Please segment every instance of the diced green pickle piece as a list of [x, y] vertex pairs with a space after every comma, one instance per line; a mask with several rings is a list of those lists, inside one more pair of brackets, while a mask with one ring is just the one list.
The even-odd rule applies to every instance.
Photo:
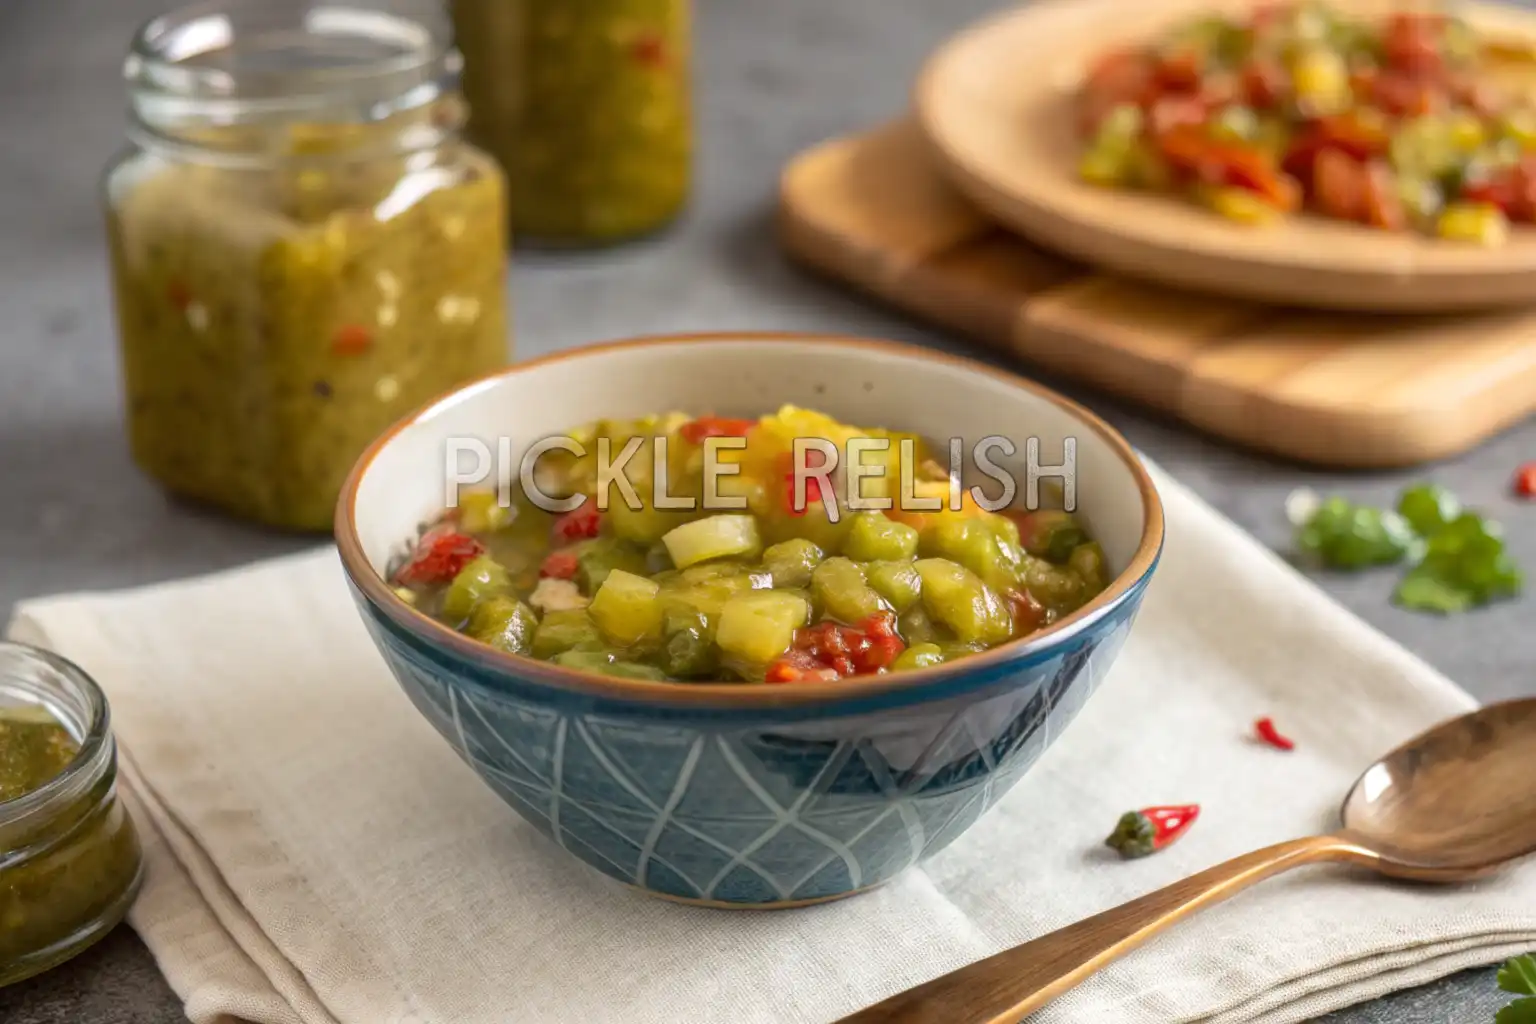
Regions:
[[654, 581], [614, 568], [598, 590], [587, 610], [604, 634], [617, 644], [629, 646], [660, 635], [663, 623], [664, 609], [659, 597], [659, 586]]
[[739, 594], [727, 601], [720, 615], [715, 639], [721, 650], [729, 655], [751, 664], [766, 664], [786, 652], [793, 643], [795, 630], [807, 624], [809, 613], [808, 603], [802, 597], [785, 591], [757, 590]]
[[586, 541], [579, 545], [576, 552], [578, 561], [577, 580], [584, 594], [594, 595], [614, 569], [619, 569], [638, 575], [648, 575], [648, 561], [644, 550], [632, 542], [614, 538], [603, 537]]
[[561, 653], [553, 659], [554, 663], [563, 667], [621, 678], [649, 681], [663, 681], [667, 677], [661, 670], [652, 666], [619, 660], [613, 653], [600, 651], [572, 650]]
[[861, 511], [854, 516], [844, 550], [846, 557], [861, 562], [868, 562], [881, 560], [898, 561], [912, 558], [917, 550], [919, 537], [918, 530], [894, 520], [877, 511]]
[[579, 648], [589, 648], [603, 644], [602, 634], [585, 609], [549, 611], [540, 621], [534, 632], [532, 651], [534, 657], [548, 660], [563, 652]]
[[666, 671], [669, 676], [680, 679], [694, 679], [705, 678], [718, 670], [718, 660], [715, 646], [700, 627], [690, 626], [671, 633], [668, 638], [664, 653]]
[[1078, 575], [1089, 590], [1095, 593], [1107, 586], [1108, 578], [1103, 550], [1097, 542], [1090, 541], [1074, 548], [1068, 562], [1068, 568]]
[[891, 667], [895, 671], [920, 668], [940, 664], [945, 660], [943, 652], [938, 645], [931, 643], [923, 643], [908, 648], [899, 655]]
[[905, 612], [919, 601], [921, 594], [921, 579], [911, 561], [889, 561], [873, 563], [865, 569], [869, 586], [885, 599], [898, 614]]
[[932, 617], [948, 626], [960, 641], [991, 645], [1005, 642], [1011, 637], [1012, 623], [1008, 610], [993, 590], [986, 585], [978, 575], [962, 565], [944, 558], [926, 558], [914, 563], [922, 580], [924, 605]]
[[501, 650], [511, 653], [523, 654], [529, 652], [538, 623], [537, 616], [531, 608], [522, 602], [507, 596], [492, 596], [477, 604], [471, 616], [466, 632], [475, 639]]
[[1026, 570], [1024, 578], [1025, 587], [1044, 607], [1053, 612], [1057, 618], [1070, 613], [1086, 602], [1089, 596], [1088, 588], [1083, 577], [1069, 566], [1058, 566], [1040, 558], [1032, 561]]
[[649, 505], [632, 509], [618, 494], [615, 487], [614, 499], [603, 513], [603, 521], [616, 536], [644, 547], [662, 540], [666, 534], [684, 524], [697, 513], [686, 510], [658, 509]]
[[869, 616], [886, 609], [886, 604], [879, 594], [869, 586], [862, 569], [855, 562], [840, 556], [827, 559], [817, 566], [812, 575], [812, 586], [818, 603], [826, 615], [848, 624], [857, 624]]
[[515, 505], [501, 505], [497, 491], [468, 491], [458, 496], [458, 526], [467, 533], [480, 534], [495, 532], [511, 525], [518, 515]]
[[684, 568], [713, 559], [755, 555], [761, 548], [756, 519], [750, 514], [723, 514], [697, 520], [677, 527], [664, 535], [662, 539], [675, 565]]
[[1024, 553], [1003, 528], [995, 525], [993, 520], [1002, 517], [941, 517], [924, 533], [922, 546], [925, 554], [950, 560], [964, 566], [997, 591], [1012, 589], [1023, 567]]
[[488, 555], [483, 555], [470, 562], [454, 577], [444, 596], [442, 609], [445, 617], [454, 622], [462, 622], [468, 620], [477, 604], [486, 598], [508, 593], [512, 586], [510, 577], [505, 568]]
[[1072, 514], [1059, 510], [1044, 509], [1029, 513], [1021, 527], [1021, 539], [1024, 549], [1030, 554], [1049, 559], [1058, 564], [1066, 563], [1074, 548], [1088, 540], [1086, 533], [1077, 523]]
[[809, 540], [801, 538], [794, 538], [771, 546], [763, 554], [764, 567], [772, 574], [774, 587], [804, 587], [809, 585], [814, 568], [823, 560], [824, 554], [818, 546]]

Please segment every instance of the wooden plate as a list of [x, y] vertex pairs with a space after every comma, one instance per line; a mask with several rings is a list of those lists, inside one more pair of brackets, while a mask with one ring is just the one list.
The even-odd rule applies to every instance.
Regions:
[[[948, 179], [989, 216], [1043, 244], [1122, 274], [1208, 292], [1298, 306], [1377, 311], [1441, 311], [1536, 303], [1536, 227], [1515, 228], [1503, 248], [1483, 248], [1297, 215], [1265, 228], [1238, 225], [1176, 197], [1113, 191], [1081, 183], [1074, 172], [1082, 144], [1075, 134], [1071, 100], [1086, 66], [1107, 47], [1150, 39], [1174, 20], [1203, 12], [1250, 8], [1252, 0], [1039, 0], [968, 29], [947, 43], [925, 66], [915, 89], [915, 114]], [[1536, 39], [1536, 13], [1477, 5], [1465, 11], [1477, 27], [1510, 39]], [[1337, 5], [1362, 14], [1381, 13], [1386, 0], [1348, 0]]]

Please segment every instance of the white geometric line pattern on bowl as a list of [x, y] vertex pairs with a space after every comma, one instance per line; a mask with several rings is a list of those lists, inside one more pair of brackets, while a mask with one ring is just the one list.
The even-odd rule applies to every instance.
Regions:
[[[413, 703], [492, 789], [542, 833], [594, 868], [629, 885], [684, 899], [752, 905], [773, 905], [838, 896], [885, 881], [945, 848], [1006, 793], [1080, 710], [1124, 641], [1134, 616], [1126, 615], [1071, 651], [1025, 670], [1029, 680], [946, 708], [929, 705], [844, 719], [748, 728], [705, 728], [554, 709], [446, 678], [441, 666], [423, 663], [384, 629], [373, 629], [392, 671]], [[834, 729], [845, 738], [817, 739]]]

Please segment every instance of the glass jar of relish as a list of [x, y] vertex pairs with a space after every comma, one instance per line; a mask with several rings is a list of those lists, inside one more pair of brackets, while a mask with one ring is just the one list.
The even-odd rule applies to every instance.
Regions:
[[691, 6], [686, 0], [451, 0], [452, 11], [465, 60], [464, 89], [470, 107], [469, 136], [498, 158], [510, 178], [510, 220], [517, 239], [550, 246], [596, 246], [649, 234], [671, 222], [685, 206], [690, 189], [693, 136], [691, 93]]
[[96, 684], [75, 665], [52, 654], [22, 644], [0, 643], [0, 985], [12, 983], [62, 963], [96, 942], [122, 920], [139, 889], [143, 856], [133, 824], [118, 798], [116, 752], [107, 702]]
[[173, 492], [276, 527], [328, 531], [342, 480], [366, 445], [392, 422], [445, 390], [507, 363], [505, 179], [494, 160], [460, 139], [466, 109], [458, 85], [461, 61], [446, 12], [435, 0], [397, 0], [384, 6], [301, 0], [218, 0], [157, 17], [138, 31], [125, 66], [130, 96], [130, 147], [107, 172], [105, 187], [130, 443], [136, 462]]

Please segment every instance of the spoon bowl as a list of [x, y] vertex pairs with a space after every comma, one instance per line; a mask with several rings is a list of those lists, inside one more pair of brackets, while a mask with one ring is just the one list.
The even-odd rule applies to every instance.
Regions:
[[1455, 881], [1487, 873], [1536, 850], [1536, 699], [1493, 705], [1435, 727], [1386, 755], [1361, 776], [1344, 802], [1341, 813], [1345, 835], [1380, 855], [1376, 869], [1389, 876], [1432, 881]]
[[1255, 883], [1299, 866], [1327, 862], [1355, 864], [1393, 878], [1446, 883], [1475, 879], [1536, 851], [1536, 698], [1488, 706], [1432, 728], [1386, 755], [1363, 773], [1343, 803], [1339, 832], [1289, 841], [1241, 856], [1113, 909], [956, 970], [843, 1019], [840, 1024], [1000, 1024], [1017, 1021], [1186, 916], [1228, 898]]

